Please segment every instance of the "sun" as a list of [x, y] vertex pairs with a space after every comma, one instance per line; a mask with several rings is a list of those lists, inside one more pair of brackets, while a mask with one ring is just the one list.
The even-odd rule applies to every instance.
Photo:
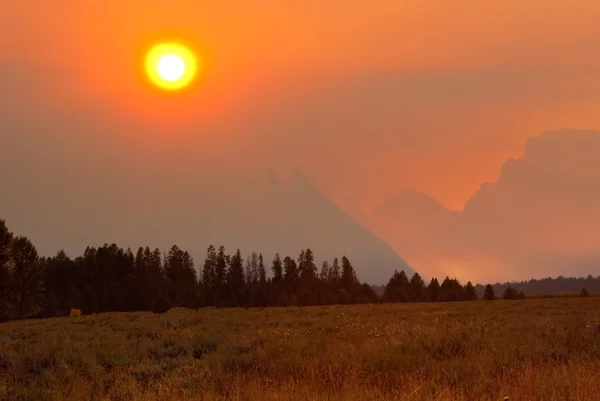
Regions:
[[150, 80], [158, 87], [165, 90], [174, 91], [182, 89], [190, 85], [196, 76], [200, 68], [198, 57], [193, 54], [187, 47], [177, 43], [163, 43], [157, 45], [150, 49], [146, 56], [145, 65], [146, 72]]

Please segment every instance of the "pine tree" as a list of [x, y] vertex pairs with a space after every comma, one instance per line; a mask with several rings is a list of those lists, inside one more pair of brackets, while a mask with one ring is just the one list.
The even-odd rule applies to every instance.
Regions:
[[13, 237], [12, 234], [7, 227], [4, 220], [0, 220], [0, 322], [7, 320], [15, 313], [11, 310], [11, 306], [9, 288], [9, 281], [13, 268], [12, 264], [10, 262], [10, 249]]
[[305, 254], [304, 250], [302, 250], [297, 260], [297, 269], [299, 276], [299, 277], [303, 275], [304, 265], [304, 258], [305, 260], [304, 252]]
[[201, 279], [204, 301], [204, 305], [215, 305], [215, 290], [216, 286], [215, 279], [215, 273], [217, 265], [217, 253], [215, 248], [212, 244], [207, 248], [206, 257], [203, 267], [202, 272], [202, 279]]
[[448, 276], [442, 283], [440, 287], [440, 294], [439, 299], [446, 302], [461, 301], [465, 299], [464, 289], [457, 279], [451, 279]]
[[252, 252], [250, 261], [251, 271], [251, 279], [248, 281], [252, 283], [252, 285], [256, 285], [259, 281], [260, 277], [259, 268], [259, 260], [258, 256], [256, 252]]
[[421, 276], [416, 272], [415, 272], [409, 283], [409, 296], [411, 301], [416, 302], [422, 302], [427, 300], [427, 289], [423, 280]]
[[279, 253], [277, 253], [274, 258], [272, 267], [273, 277], [273, 283], [275, 283], [279, 282], [283, 280], [283, 268], [281, 259]]
[[490, 284], [487, 284], [485, 290], [484, 296], [484, 300], [489, 300], [487, 301], [495, 300], [496, 298], [493, 288]]
[[259, 272], [259, 283], [263, 285], [266, 284], [267, 280], [266, 275], [266, 271], [262, 254], [259, 254], [259, 268], [258, 266]]
[[465, 294], [465, 300], [472, 301], [477, 300], [477, 296], [476, 291], [470, 280], [466, 285], [464, 290]]
[[199, 295], [197, 281], [197, 274], [195, 269], [193, 260], [187, 251], [183, 251], [175, 245], [170, 250], [165, 260], [165, 274], [168, 282], [170, 299], [175, 306], [194, 308], [199, 305]]
[[228, 272], [227, 282], [229, 293], [229, 305], [234, 306], [242, 306], [244, 299], [244, 276], [242, 256], [239, 248], [236, 253], [232, 256], [231, 261], [230, 268]]
[[342, 269], [341, 282], [342, 288], [348, 292], [353, 292], [358, 285], [358, 281], [353, 267], [351, 263], [347, 257], [343, 255], [342, 259]]
[[427, 297], [430, 302], [437, 302], [439, 298], [440, 294], [440, 286], [439, 282], [436, 278], [432, 278], [427, 288]]
[[329, 279], [328, 279], [330, 287], [333, 291], [337, 291], [340, 285], [341, 281], [341, 276], [338, 258], [336, 257], [334, 260], [329, 272]]
[[409, 298], [408, 294], [409, 290], [409, 282], [406, 274], [403, 269], [400, 273], [396, 269], [392, 277], [389, 281], [384, 291], [383, 300], [386, 302], [408, 302]]
[[284, 268], [284, 283], [285, 289], [282, 294], [280, 298], [282, 305], [297, 305], [299, 280], [299, 270], [295, 260], [294, 260], [288, 256], [283, 260]]
[[306, 280], [311, 280], [316, 279], [317, 275], [317, 268], [314, 262], [314, 254], [310, 249], [306, 249], [301, 252], [299, 259], [299, 263], [300, 277]]
[[320, 273], [319, 278], [323, 283], [327, 283], [328, 281], [330, 272], [329, 271], [329, 263], [328, 261], [324, 261], [321, 268], [321, 272]]
[[161, 289], [163, 279], [161, 269], [160, 251], [158, 251], [159, 259], [157, 262], [154, 258], [155, 254], [153, 254], [149, 247], [143, 248], [140, 247], [136, 253], [134, 264], [134, 272], [130, 284], [133, 291], [134, 304], [132, 309], [148, 311], [154, 310], [155, 303]]
[[215, 295], [215, 304], [221, 307], [227, 297], [226, 280], [228, 260], [229, 259], [224, 246], [220, 246], [219, 249], [216, 260], [215, 268], [215, 272], [213, 278], [213, 292]]
[[284, 260], [283, 265], [284, 263], [284, 278], [287, 282], [291, 283], [295, 283], [297, 281], [298, 277], [298, 267], [295, 261], [288, 256]]
[[40, 312], [43, 300], [44, 292], [44, 272], [35, 247], [27, 237], [16, 237], [13, 242], [11, 252], [14, 269], [14, 273], [9, 281], [9, 290], [13, 295], [16, 303], [15, 307], [18, 317], [23, 318], [32, 316]]

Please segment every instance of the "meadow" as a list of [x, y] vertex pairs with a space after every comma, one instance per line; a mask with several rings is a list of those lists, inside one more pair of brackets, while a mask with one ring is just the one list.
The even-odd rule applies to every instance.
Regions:
[[297, 400], [504, 400], [595, 400], [600, 395], [600, 297], [483, 302], [362, 305], [249, 309], [173, 309], [164, 314], [142, 313], [110, 313], [77, 317], [17, 321], [0, 324], [0, 399], [5, 400]]

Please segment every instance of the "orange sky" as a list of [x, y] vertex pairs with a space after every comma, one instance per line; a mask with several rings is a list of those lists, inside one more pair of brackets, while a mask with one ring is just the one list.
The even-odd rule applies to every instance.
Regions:
[[[231, 166], [253, 151], [264, 165], [284, 170], [296, 164], [309, 172], [327, 194], [344, 207], [354, 205], [368, 210], [405, 187], [427, 192], [450, 208], [460, 209], [483, 181], [496, 179], [504, 159], [521, 154], [526, 138], [546, 130], [567, 127], [600, 127], [600, 52], [596, 49], [600, 39], [600, 2], [593, 0], [467, 0], [379, 1], [372, 3], [345, 0], [284, 2], [278, 0], [203, 2], [193, 0], [157, 1], [23, 0], [4, 5], [0, 18], [0, 65], [27, 71], [55, 89], [37, 94], [27, 81], [21, 85], [50, 114], [52, 110], [78, 110], [77, 115], [112, 123], [112, 134], [125, 148], [143, 140], [149, 152], [160, 152], [171, 145], [174, 157], [192, 158], [193, 151], [212, 153], [227, 148], [222, 160]], [[140, 58], [149, 43], [165, 33], [182, 35], [204, 54], [209, 66], [196, 91], [175, 98], [162, 96], [147, 86], [139, 69]]]

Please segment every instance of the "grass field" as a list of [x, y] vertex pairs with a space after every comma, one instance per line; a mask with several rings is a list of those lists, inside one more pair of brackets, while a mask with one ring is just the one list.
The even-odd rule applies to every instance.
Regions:
[[501, 400], [508, 395], [511, 400], [595, 400], [600, 398], [600, 298], [588, 298], [429, 304], [342, 306], [300, 308], [172, 310], [162, 315], [147, 313], [116, 313], [68, 318], [11, 322], [0, 326], [0, 399], [33, 400], [67, 399], [82, 400], [166, 400], [179, 399], [294, 400]]

